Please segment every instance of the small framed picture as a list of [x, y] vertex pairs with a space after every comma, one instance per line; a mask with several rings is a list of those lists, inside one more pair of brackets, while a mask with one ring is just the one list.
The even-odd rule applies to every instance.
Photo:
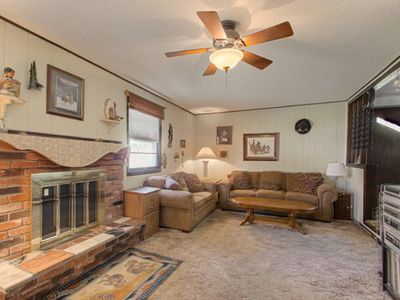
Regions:
[[243, 152], [244, 160], [251, 161], [278, 161], [279, 145], [279, 133], [264, 133], [260, 134], [243, 134]]
[[48, 64], [47, 73], [47, 113], [80, 120], [84, 120], [84, 79], [55, 67]]
[[227, 158], [228, 156], [228, 151], [222, 150], [224, 151], [220, 151], [220, 158]]
[[186, 140], [182, 140], [184, 139], [180, 140], [180, 146], [181, 148], [185, 148], [186, 146]]
[[232, 143], [232, 135], [233, 127], [231, 126], [218, 126], [217, 129], [216, 144], [229, 145], [233, 144]]

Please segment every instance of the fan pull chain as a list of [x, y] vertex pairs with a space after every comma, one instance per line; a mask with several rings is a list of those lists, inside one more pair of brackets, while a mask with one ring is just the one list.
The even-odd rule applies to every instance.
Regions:
[[225, 88], [227, 88], [228, 74], [228, 69], [225, 69]]

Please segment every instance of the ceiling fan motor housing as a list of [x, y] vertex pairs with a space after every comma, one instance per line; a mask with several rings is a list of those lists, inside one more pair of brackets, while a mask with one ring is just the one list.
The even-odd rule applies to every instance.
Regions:
[[245, 46], [243, 42], [240, 38], [240, 34], [236, 31], [236, 28], [239, 24], [239, 22], [232, 20], [223, 20], [221, 22], [227, 37], [227, 39], [218, 39], [214, 40], [213, 45], [216, 49], [227, 48], [238, 48], [243, 47]]

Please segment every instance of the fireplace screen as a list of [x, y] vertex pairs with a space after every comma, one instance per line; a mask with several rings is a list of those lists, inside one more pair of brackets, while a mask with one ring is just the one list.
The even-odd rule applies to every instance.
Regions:
[[102, 188], [105, 174], [100, 170], [86, 171], [60, 172], [55, 173], [37, 174], [32, 175], [33, 222], [33, 248], [37, 248], [63, 239], [97, 224], [102, 224], [103, 213], [99, 210], [102, 208]]

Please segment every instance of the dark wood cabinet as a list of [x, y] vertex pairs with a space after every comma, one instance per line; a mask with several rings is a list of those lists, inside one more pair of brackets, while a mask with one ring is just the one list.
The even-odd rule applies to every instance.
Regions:
[[336, 202], [334, 202], [334, 218], [336, 219], [351, 220], [352, 218], [352, 209], [353, 205], [352, 200], [352, 194], [347, 192], [339, 191], [338, 194], [338, 198]]

